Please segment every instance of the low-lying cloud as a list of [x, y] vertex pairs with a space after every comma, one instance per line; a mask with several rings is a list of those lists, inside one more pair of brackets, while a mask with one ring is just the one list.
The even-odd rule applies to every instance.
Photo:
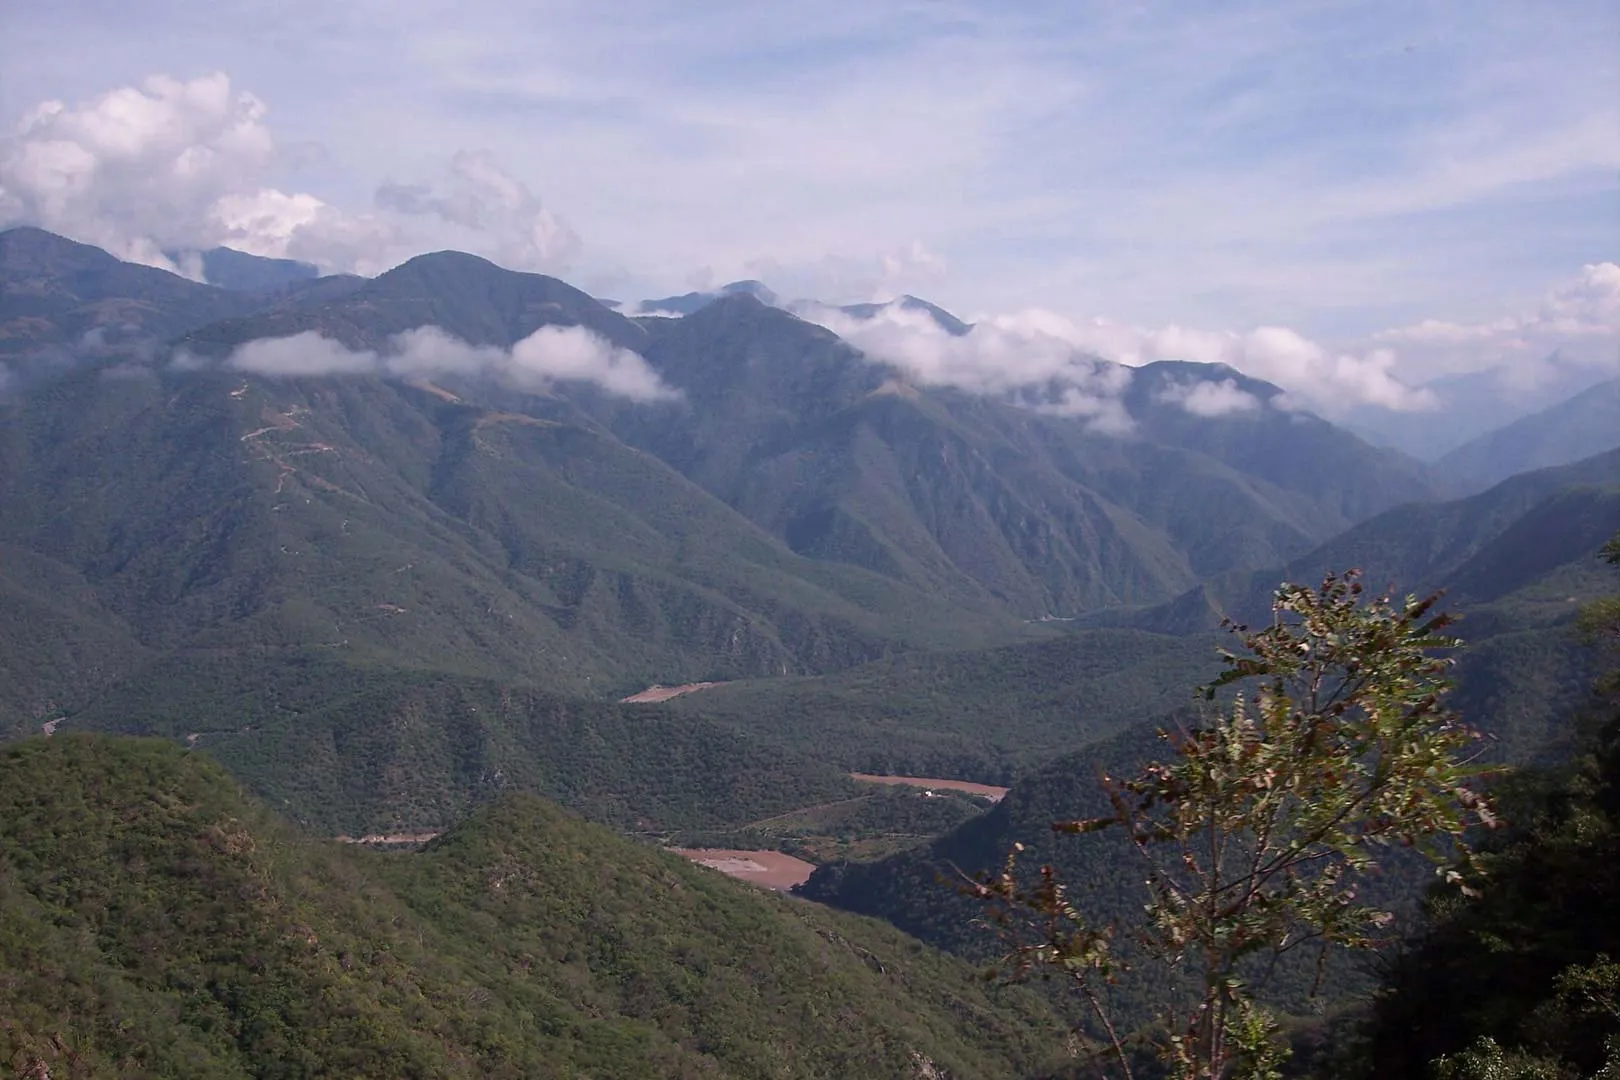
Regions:
[[1175, 404], [1193, 415], [1209, 418], [1259, 410], [1263, 405], [1258, 398], [1239, 387], [1234, 379], [1225, 379], [1218, 382], [1200, 381], [1170, 384], [1155, 394], [1158, 400]]
[[355, 350], [311, 330], [285, 337], [259, 339], [237, 346], [224, 362], [226, 367], [274, 378], [373, 374], [407, 377], [490, 375], [521, 389], [539, 390], [561, 381], [587, 382], [607, 392], [639, 402], [669, 400], [680, 396], [636, 353], [614, 345], [583, 327], [544, 326], [508, 349], [469, 344], [434, 326], [424, 326], [394, 336], [382, 350]]
[[[1018, 392], [1052, 382], [1077, 390], [1080, 401], [1105, 401], [1121, 394], [1130, 377], [1128, 369], [1166, 359], [1224, 365], [1280, 386], [1287, 395], [1276, 404], [1302, 406], [1333, 417], [1365, 403], [1399, 411], [1423, 411], [1437, 404], [1432, 392], [1406, 384], [1395, 374], [1396, 352], [1384, 347], [1357, 352], [1332, 350], [1284, 327], [1261, 327], [1244, 333], [1199, 330], [1177, 326], [1149, 329], [1101, 318], [1080, 322], [1041, 308], [976, 319], [966, 335], [951, 335], [925, 312], [891, 304], [864, 320], [833, 309], [804, 308], [800, 315], [831, 329], [870, 355], [901, 368], [921, 381], [990, 394]], [[1197, 415], [1223, 415], [1258, 407], [1260, 403], [1231, 382], [1196, 382], [1170, 399]]]
[[952, 387], [971, 393], [1003, 398], [1039, 411], [1085, 419], [1087, 426], [1106, 433], [1125, 433], [1133, 424], [1120, 398], [1132, 380], [1129, 370], [1078, 350], [1062, 332], [1064, 327], [1026, 316], [984, 319], [972, 325], [966, 334], [952, 334], [925, 310], [890, 303], [865, 319], [834, 308], [808, 305], [798, 307], [797, 314], [829, 329], [872, 358], [894, 366], [921, 384]]

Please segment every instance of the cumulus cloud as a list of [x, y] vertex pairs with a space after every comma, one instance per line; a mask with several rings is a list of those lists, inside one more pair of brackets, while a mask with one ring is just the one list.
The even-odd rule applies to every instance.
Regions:
[[[349, 213], [308, 192], [285, 190], [268, 181], [285, 159], [271, 132], [266, 102], [217, 73], [185, 81], [162, 74], [75, 104], [52, 100], [40, 103], [23, 116], [11, 138], [0, 141], [0, 225], [30, 223], [104, 248], [117, 256], [201, 279], [200, 250], [222, 245], [257, 255], [310, 261], [326, 271], [378, 272], [425, 247], [457, 245], [518, 269], [558, 271], [569, 266], [581, 248], [579, 235], [485, 151], [461, 151], [449, 161], [450, 184], [441, 192], [425, 185], [384, 184], [376, 193], [376, 212]], [[444, 236], [427, 240], [411, 234], [430, 223]]]
[[55, 100], [40, 103], [23, 117], [13, 137], [0, 144], [0, 223], [29, 222], [103, 247], [119, 257], [182, 272], [193, 267], [176, 265], [163, 252], [226, 245], [258, 255], [304, 259], [325, 267], [350, 267], [391, 238], [390, 228], [378, 219], [349, 216], [307, 193], [286, 193], [261, 182], [276, 160], [276, 147], [266, 122], [268, 107], [256, 95], [233, 88], [227, 75], [217, 73], [183, 81], [161, 74], [74, 105]]
[[501, 168], [492, 154], [486, 151], [460, 151], [450, 162], [451, 184], [443, 194], [424, 184], [383, 183], [374, 193], [378, 207], [411, 216], [432, 216], [460, 230], [471, 241], [469, 245], [512, 269], [556, 271], [568, 268], [581, 249], [580, 237], [569, 224], [545, 208], [528, 186]]
[[1205, 381], [1174, 383], [1158, 391], [1155, 396], [1159, 400], [1175, 404], [1191, 414], [1203, 417], [1217, 417], [1258, 410], [1262, 404], [1255, 396], [1239, 388], [1232, 378], [1217, 382]]
[[1534, 387], [1555, 367], [1581, 366], [1601, 370], [1620, 370], [1620, 263], [1602, 262], [1584, 266], [1580, 274], [1549, 289], [1535, 310], [1483, 322], [1465, 323], [1433, 319], [1377, 333], [1374, 340], [1400, 348], [1404, 364], [1425, 377], [1497, 369], [1508, 383]]
[[[638, 354], [611, 344], [583, 327], [544, 326], [508, 349], [469, 344], [434, 326], [424, 326], [394, 336], [383, 350], [353, 350], [312, 330], [281, 338], [260, 339], [237, 346], [225, 361], [227, 367], [267, 376], [286, 377], [369, 374], [415, 377], [488, 374], [525, 390], [543, 389], [558, 381], [588, 382], [606, 391], [639, 402], [669, 400], [678, 396]], [[182, 356], [178, 361], [185, 367], [192, 359]]]

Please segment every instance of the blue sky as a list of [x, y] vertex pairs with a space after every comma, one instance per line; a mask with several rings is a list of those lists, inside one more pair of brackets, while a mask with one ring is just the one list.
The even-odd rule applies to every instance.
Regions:
[[[1173, 327], [1240, 336], [1262, 327], [1287, 327], [1334, 358], [1385, 347], [1406, 383], [1454, 370], [1533, 360], [1559, 346], [1603, 364], [1620, 349], [1620, 289], [1601, 268], [1620, 258], [1620, 7], [1608, 0], [1501, 3], [1024, 3], [890, 2], [704, 3], [276, 2], [55, 2], [0, 14], [1, 218], [33, 220], [143, 258], [162, 247], [221, 242], [373, 272], [419, 251], [451, 245], [561, 276], [601, 294], [638, 299], [755, 275], [787, 294], [850, 302], [914, 291], [965, 315], [1039, 311], [1153, 331]], [[175, 109], [131, 110], [104, 96], [115, 91], [177, 101], [190, 81], [218, 73], [230, 82]], [[1568, 343], [1547, 312], [1584, 304]], [[173, 178], [189, 139], [200, 147], [183, 182]], [[1411, 333], [1427, 321], [1456, 333]]]

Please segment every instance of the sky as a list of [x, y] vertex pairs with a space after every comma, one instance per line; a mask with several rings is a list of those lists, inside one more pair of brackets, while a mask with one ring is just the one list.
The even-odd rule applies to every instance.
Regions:
[[[952, 363], [998, 364], [1059, 342], [1130, 363], [1170, 357], [1227, 361], [1331, 413], [1362, 405], [1419, 412], [1442, 404], [1423, 382], [1498, 367], [1533, 383], [1552, 354], [1597, 376], [1620, 368], [1620, 6], [1609, 0], [1423, 2], [964, 2], [937, 0], [491, 3], [487, 0], [56, 0], [0, 8], [0, 224], [35, 223], [141, 261], [164, 264], [166, 251], [223, 244], [373, 274], [422, 251], [458, 247], [514, 268], [556, 274], [596, 294], [634, 301], [760, 277], [780, 293], [842, 304], [916, 293], [980, 323], [984, 351]], [[946, 346], [899, 311], [867, 335], [902, 355]]]

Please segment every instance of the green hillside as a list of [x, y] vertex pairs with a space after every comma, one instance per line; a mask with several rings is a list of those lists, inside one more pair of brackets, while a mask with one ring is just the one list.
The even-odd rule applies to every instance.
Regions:
[[[1501, 524], [1494, 540], [1488, 535], [1452, 564], [1465, 581], [1472, 558], [1495, 561], [1494, 551], [1521, 547], [1513, 537], [1524, 531], [1541, 538], [1534, 559], [1527, 551], [1520, 560], [1534, 567], [1538, 559], [1556, 564], [1552, 570], [1507, 577], [1498, 587], [1512, 589], [1474, 607], [1460, 606], [1460, 630], [1476, 627], [1457, 660], [1454, 705], [1471, 725], [1492, 737], [1483, 750], [1488, 759], [1516, 764], [1560, 760], [1573, 751], [1577, 734], [1574, 719], [1588, 699], [1599, 660], [1594, 650], [1582, 643], [1573, 626], [1576, 603], [1613, 592], [1612, 573], [1597, 556], [1600, 545], [1620, 527], [1620, 507], [1604, 492], [1573, 486], [1540, 499], [1526, 498], [1524, 515]], [[1109, 809], [1096, 778], [1099, 771], [1126, 776], [1165, 750], [1153, 728], [1188, 722], [1185, 715], [1137, 725], [1076, 752], [1052, 757], [1046, 765], [1021, 777], [994, 810], [920, 847], [869, 863], [834, 863], [820, 868], [802, 888], [806, 895], [851, 910], [882, 917], [930, 942], [975, 956], [994, 951], [994, 940], [972, 927], [973, 906], [957, 895], [951, 883], [998, 866], [1016, 841], [1029, 845], [1028, 865], [1050, 860], [1061, 868], [1078, 905], [1102, 918], [1130, 913], [1136, 883], [1117, 872], [1130, 855], [1115, 836], [1054, 840], [1050, 822], [1106, 814]], [[1429, 507], [1428, 543], [1434, 550], [1445, 549], [1456, 514], [1479, 506], [1469, 503]], [[1392, 876], [1387, 886], [1414, 903], [1420, 882]], [[1570, 534], [1571, 523], [1586, 520], [1596, 507], [1597, 532]], [[1414, 528], [1409, 548], [1421, 547], [1424, 534]], [[1369, 580], [1378, 581], [1376, 562], [1367, 568]], [[1572, 551], [1585, 538], [1591, 546]]]
[[1051, 640], [975, 651], [910, 652], [828, 675], [733, 682], [671, 701], [676, 712], [724, 721], [785, 750], [809, 753], [853, 771], [957, 778], [1005, 785], [1021, 771], [1186, 704], [1190, 688], [1212, 677], [1218, 667], [1212, 637], [1202, 634], [1178, 637], [1121, 628], [1066, 632]]
[[[1029, 618], [1166, 599], [1210, 574], [1285, 561], [1375, 511], [1434, 494], [1422, 467], [1318, 420], [1270, 409], [1239, 418], [1203, 418], [1153, 401], [1154, 373], [1144, 374], [1143, 393], [1127, 397], [1139, 427], [1130, 437], [1092, 433], [1080, 422], [990, 398], [919, 385], [862, 355], [827, 330], [741, 295], [724, 297], [679, 320], [643, 320], [649, 335], [643, 354], [667, 381], [686, 392], [686, 402], [643, 409], [594, 402], [590, 408], [623, 439], [660, 457], [800, 552], [819, 559], [851, 563], [973, 606], [992, 601]], [[1222, 372], [1200, 369], [1187, 377], [1214, 378]]]
[[174, 654], [150, 665], [66, 717], [60, 730], [152, 735], [190, 744], [218, 761], [279, 811], [323, 835], [441, 830], [504, 792], [535, 792], [627, 831], [664, 836], [684, 830], [720, 828], [851, 795], [858, 789], [839, 769], [807, 752], [785, 752], [711, 721], [674, 715], [666, 709], [568, 698], [523, 684], [427, 671], [349, 666], [315, 652], [258, 657]]
[[967, 969], [886, 928], [758, 891], [611, 834], [531, 797], [506, 798], [416, 854], [387, 854], [309, 839], [245, 800], [220, 769], [170, 744], [59, 736], [0, 746], [0, 1058], [25, 1075], [84, 1077], [982, 1077], [1026, 1075], [1058, 1041], [1053, 1017], [1030, 996], [986, 987]]

